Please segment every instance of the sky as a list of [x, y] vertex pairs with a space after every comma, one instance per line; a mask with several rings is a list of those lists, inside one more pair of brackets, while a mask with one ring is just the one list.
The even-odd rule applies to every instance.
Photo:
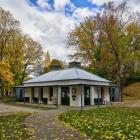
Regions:
[[[79, 23], [87, 16], [93, 16], [98, 12], [101, 10], [102, 6], [104, 3], [110, 1], [108, 0], [0, 0], [0, 6], [4, 8], [6, 10], [8, 10], [13, 14], [14, 18], [20, 21], [21, 27], [23, 31], [25, 34], [29, 34], [33, 39], [39, 41], [40, 43], [43, 47], [44, 51], [49, 51], [52, 59], [53, 58], [59, 59], [65, 62], [69, 61], [68, 60], [68, 55], [72, 53], [74, 51], [69, 48], [67, 48], [66, 41], [66, 37], [69, 32]], [[140, 0], [127, 0], [129, 6], [133, 8], [135, 10], [139, 10], [140, 6]], [[115, 0], [116, 4], [126, 1], [126, 0]]]

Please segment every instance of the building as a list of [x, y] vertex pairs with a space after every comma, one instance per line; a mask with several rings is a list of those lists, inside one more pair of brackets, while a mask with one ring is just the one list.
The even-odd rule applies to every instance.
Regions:
[[66, 105], [84, 107], [82, 106], [91, 105], [104, 104], [111, 101], [115, 101], [118, 96], [119, 95], [119, 98], [117, 98], [118, 101], [120, 97], [119, 93], [117, 91], [117, 95], [116, 97], [113, 89], [117, 87], [113, 85], [112, 86], [112, 82], [103, 78], [93, 74], [81, 69], [80, 64], [81, 63], [76, 62], [72, 62], [69, 64], [69, 68], [58, 70], [58, 67], [56, 67], [51, 71], [47, 73], [27, 81], [23, 82], [23, 85], [19, 87], [23, 89], [21, 90], [20, 91], [20, 95], [17, 97], [23, 97], [23, 100], [26, 102], [42, 103], [47, 104], [56, 104], [57, 106], [62, 105]]

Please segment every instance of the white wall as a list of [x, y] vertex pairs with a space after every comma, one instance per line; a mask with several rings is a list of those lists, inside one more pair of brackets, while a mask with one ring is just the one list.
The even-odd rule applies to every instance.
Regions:
[[29, 97], [31, 102], [31, 88], [25, 88], [25, 97]]
[[108, 87], [104, 87], [104, 101], [110, 102], [110, 101], [109, 88]]
[[[52, 101], [50, 101], [50, 95], [49, 97], [50, 92], [49, 88], [51, 87], [43, 87], [43, 98], [48, 98], [48, 104], [54, 104], [54, 99], [53, 101], [54, 97], [56, 100], [57, 96], [57, 87], [53, 87], [53, 94]], [[30, 103], [31, 101], [31, 88], [26, 88], [25, 91], [25, 97], [29, 97], [30, 99]], [[38, 98], [39, 91], [39, 87], [35, 87], [34, 90], [34, 97]], [[61, 95], [59, 98], [59, 104], [62, 102], [60, 101], [61, 99]], [[61, 90], [59, 87], [59, 92], [61, 92]]]
[[[98, 91], [99, 93], [99, 98], [101, 98], [101, 87], [91, 86], [90, 91], [90, 104], [93, 105], [94, 105], [94, 98], [98, 98]], [[97, 90], [97, 88], [98, 88], [98, 89]]]
[[37, 88], [36, 86], [34, 89], [34, 97], [38, 98], [39, 90], [38, 86]]
[[[82, 103], [84, 107], [84, 91], [83, 93], [84, 89], [82, 86], [82, 89], [81, 89], [80, 90], [80, 86], [70, 86], [70, 106], [79, 106], [80, 108], [81, 104], [81, 90], [82, 90], [82, 98], [82, 100], [83, 98]], [[73, 100], [72, 95], [72, 88], [76, 88], [76, 95], [75, 93], [76, 97], [75, 100]]]

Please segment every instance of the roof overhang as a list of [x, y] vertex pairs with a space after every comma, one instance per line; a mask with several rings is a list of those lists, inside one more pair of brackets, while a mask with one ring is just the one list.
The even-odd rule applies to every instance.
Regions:
[[112, 86], [112, 87], [116, 85], [113, 85], [109, 82], [96, 81], [84, 80], [64, 80], [62, 81], [58, 81], [44, 82], [40, 82], [36, 83], [38, 82], [34, 83], [24, 83], [23, 85], [19, 86], [15, 86], [15, 88], [30, 87], [39, 87], [54, 86], [61, 86], [76, 85], [86, 85], [101, 86], [107, 86], [105, 87], [110, 86], [108, 87]]

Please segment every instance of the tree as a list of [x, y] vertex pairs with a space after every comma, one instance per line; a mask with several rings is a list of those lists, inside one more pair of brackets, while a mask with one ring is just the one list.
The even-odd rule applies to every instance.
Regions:
[[134, 66], [136, 62], [137, 53], [139, 52], [140, 48], [140, 28], [135, 20], [136, 20], [136, 18], [133, 14], [133, 13], [129, 11], [129, 9], [126, 4], [127, 3], [123, 3], [117, 6], [115, 6], [113, 2], [109, 2], [109, 3], [104, 5], [104, 9], [102, 14], [98, 14], [96, 18], [97, 18], [97, 24], [100, 32], [100, 36], [99, 36], [102, 43], [101, 47], [106, 49], [107, 51], [111, 53], [114, 58], [114, 62], [116, 66], [115, 71], [115, 77], [119, 86], [123, 84], [126, 78], [130, 76], [134, 73]]
[[17, 85], [21, 84], [29, 75], [37, 74], [36, 75], [40, 73], [42, 64], [42, 56], [43, 52], [42, 47], [38, 42], [34, 41], [31, 37], [27, 36], [26, 37], [20, 29], [20, 26], [19, 21], [15, 20], [11, 13], [8, 11], [3, 10], [5, 9], [0, 8], [0, 84], [2, 87], [2, 91], [4, 92], [8, 92], [8, 91], [12, 85]]
[[80, 24], [80, 25], [75, 27], [74, 30], [69, 33], [67, 37], [67, 43], [68, 47], [73, 47], [76, 51], [77, 52], [71, 55], [69, 55], [75, 59], [78, 59], [87, 64], [87, 62], [91, 64], [95, 63], [94, 62], [95, 56], [97, 53], [96, 37], [94, 33], [96, 32], [96, 25], [95, 21], [92, 17], [88, 17], [81, 23]]
[[52, 60], [49, 66], [51, 67], [52, 66], [60, 66], [58, 67], [63, 68], [63, 65], [62, 61], [61, 61], [57, 59], [52, 59]]
[[50, 63], [51, 63], [51, 60], [50, 55], [48, 50], [45, 55], [44, 64], [44, 72], [48, 72]]
[[18, 73], [18, 71], [22, 62], [21, 58], [22, 56], [22, 39], [21, 39], [22, 37], [20, 29], [19, 22], [13, 18], [13, 17], [9, 11], [6, 11], [1, 8], [0, 9], [0, 64], [1, 62], [0, 68], [1, 78], [0, 83], [2, 86], [2, 90], [3, 92], [9, 89], [9, 86], [14, 84], [14, 80], [16, 80], [16, 73]]
[[38, 42], [34, 41], [31, 37], [27, 36], [25, 36], [24, 39], [25, 43], [23, 53], [24, 51], [24, 64], [22, 68], [22, 72], [21, 79], [20, 83], [21, 83], [25, 80], [27, 79], [30, 74], [34, 74], [39, 75], [37, 74], [42, 73], [42, 69], [37, 69], [42, 66], [42, 56], [43, 52], [42, 47]]
[[104, 70], [104, 72], [108, 72], [107, 76], [118, 83], [118, 85], [123, 85], [125, 81], [127, 78], [132, 76], [134, 72], [138, 70], [140, 62], [139, 63], [140, 47], [140, 26], [137, 18], [135, 12], [133, 15], [133, 12], [127, 7], [126, 3], [123, 3], [119, 5], [116, 5], [112, 2], [111, 2], [104, 4], [102, 12], [97, 14], [95, 17], [86, 18], [80, 25], [75, 27], [75, 29], [71, 32], [69, 34], [67, 38], [67, 43], [69, 47], [74, 46], [76, 49], [76, 53], [72, 56], [78, 56], [78, 58], [82, 60], [83, 59], [87, 62], [89, 62], [90, 66], [94, 67], [94, 69], [99, 70]]
[[13, 76], [10, 70], [10, 65], [8, 64], [9, 63], [3, 60], [1, 61], [0, 59], [0, 83], [2, 87], [1, 89], [2, 91], [2, 97], [4, 92], [4, 87], [7, 86], [8, 87], [14, 84], [13, 77]]

